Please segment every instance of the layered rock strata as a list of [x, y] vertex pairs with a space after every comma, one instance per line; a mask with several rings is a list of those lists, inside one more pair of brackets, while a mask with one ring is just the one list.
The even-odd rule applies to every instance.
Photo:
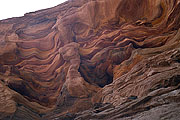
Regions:
[[124, 120], [135, 119], [141, 120], [154, 119], [170, 119], [174, 120], [179, 118], [180, 108], [180, 93], [179, 89], [180, 81], [180, 11], [180, 0], [82, 0], [71, 0], [52, 8], [47, 9], [25, 14], [23, 17], [13, 18], [0, 21], [0, 107], [0, 119], [7, 120], [25, 119], [29, 120], [40, 119], [74, 119], [78, 120], [91, 119], [104, 119], [111, 120], [120, 119]]

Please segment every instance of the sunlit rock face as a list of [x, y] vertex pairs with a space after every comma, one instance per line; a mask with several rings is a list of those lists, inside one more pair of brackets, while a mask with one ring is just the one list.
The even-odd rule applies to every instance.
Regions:
[[180, 76], [180, 0], [71, 0], [52, 8], [26, 14], [22, 17], [9, 19], [0, 21], [0, 107], [0, 119], [8, 120], [10, 119], [14, 120], [27, 118], [27, 120], [42, 119], [74, 119], [78, 120], [99, 119], [113, 120], [118, 119], [126, 120], [133, 119], [145, 120], [150, 119], [156, 120], [163, 119], [176, 119], [180, 118], [180, 89], [179, 91]]

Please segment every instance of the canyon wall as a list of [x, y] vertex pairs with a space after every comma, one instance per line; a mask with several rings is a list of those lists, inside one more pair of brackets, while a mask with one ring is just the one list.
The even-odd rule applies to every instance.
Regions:
[[5, 120], [32, 120], [36, 119], [63, 120], [95, 120], [100, 119], [113, 120], [117, 119], [128, 120], [134, 119], [143, 120], [150, 120], [168, 119], [177, 120], [180, 116], [180, 33], [180, 0], [70, 0], [55, 7], [25, 14], [23, 17], [12, 18], [0, 21], [0, 107], [0, 119]]

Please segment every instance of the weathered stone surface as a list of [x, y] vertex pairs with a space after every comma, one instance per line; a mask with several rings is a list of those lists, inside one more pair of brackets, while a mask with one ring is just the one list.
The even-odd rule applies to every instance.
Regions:
[[25, 119], [30, 120], [37, 119], [58, 119], [62, 120], [69, 119], [83, 120], [94, 119], [94, 120], [101, 119], [113, 120], [118, 119], [127, 120], [131, 119], [148, 120], [170, 119], [175, 120], [180, 117], [180, 95], [179, 89], [180, 83], [180, 4], [180, 0], [71, 0], [52, 8], [26, 14], [22, 17], [9, 19], [0, 21], [0, 106], [0, 119], [8, 120]]

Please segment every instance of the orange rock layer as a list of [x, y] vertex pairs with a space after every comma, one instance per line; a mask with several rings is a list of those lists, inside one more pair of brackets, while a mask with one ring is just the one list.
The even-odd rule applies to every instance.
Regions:
[[[22, 17], [9, 19], [0, 21], [0, 105], [4, 107], [0, 109], [0, 119], [21, 119], [25, 116], [28, 116], [27, 119], [41, 119], [45, 113], [47, 118], [52, 119], [70, 113], [75, 113], [86, 110], [93, 107], [97, 103], [108, 103], [117, 106], [130, 102], [128, 98], [132, 99], [136, 98], [140, 99], [152, 93], [154, 90], [166, 88], [170, 91], [178, 89], [179, 81], [179, 68], [180, 26], [180, 0], [71, 0], [52, 8], [26, 14]], [[115, 116], [108, 112], [109, 116]], [[81, 119], [89, 119], [94, 117], [86, 118]], [[114, 114], [122, 114], [114, 112]]]

